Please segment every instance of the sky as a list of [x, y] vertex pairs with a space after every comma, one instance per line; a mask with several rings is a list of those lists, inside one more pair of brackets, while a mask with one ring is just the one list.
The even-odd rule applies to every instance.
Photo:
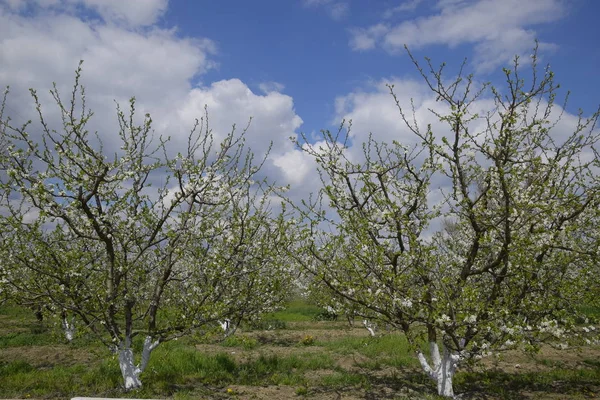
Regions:
[[435, 106], [435, 97], [426, 87], [403, 47], [407, 45], [418, 60], [429, 56], [435, 64], [446, 62], [451, 73], [467, 58], [466, 71], [474, 73], [477, 81], [502, 85], [501, 69], [517, 54], [527, 63], [537, 38], [541, 64], [549, 63], [562, 87], [572, 92], [566, 115], [568, 121], [582, 107], [585, 116], [595, 112], [600, 102], [600, 45], [600, 2], [596, 0], [203, 0], [0, 0], [0, 87], [11, 86], [7, 112], [15, 122], [36, 118], [28, 88], [37, 89], [51, 122], [59, 122], [48, 91], [54, 81], [63, 94], [70, 89], [79, 60], [84, 60], [82, 82], [86, 87], [88, 103], [95, 113], [92, 125], [107, 144], [116, 137], [115, 101], [124, 105], [131, 96], [137, 97], [139, 113], [151, 112], [156, 132], [171, 137], [175, 145], [183, 143], [195, 118], [201, 117], [207, 105], [212, 128], [220, 136], [229, 131], [234, 123], [241, 128], [252, 118], [246, 142], [259, 155], [273, 143], [264, 172], [280, 184], [290, 184], [295, 197], [319, 189], [313, 162], [288, 139], [304, 133], [317, 142], [320, 129], [336, 130], [343, 119], [353, 119], [353, 145], [357, 148], [370, 132], [379, 140], [414, 141], [403, 127], [385, 83], [394, 83], [401, 104], [408, 105], [414, 98], [418, 118], [425, 123], [432, 118], [426, 108]]

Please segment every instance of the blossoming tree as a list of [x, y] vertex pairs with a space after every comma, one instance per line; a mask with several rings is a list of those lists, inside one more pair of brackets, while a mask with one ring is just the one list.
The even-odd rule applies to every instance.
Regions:
[[[6, 120], [2, 139], [7, 142], [7, 151], [1, 159], [6, 175], [2, 177], [1, 188], [6, 195], [2, 214], [3, 238], [7, 255], [2, 272], [4, 283], [23, 296], [43, 302], [56, 312], [74, 317], [81, 327], [92, 332], [117, 354], [126, 390], [141, 387], [140, 375], [149, 361], [151, 352], [161, 343], [197, 329], [210, 329], [225, 320], [235, 324], [278, 306], [287, 292], [287, 265], [280, 256], [288, 244], [286, 219], [272, 211], [269, 201], [275, 188], [257, 177], [262, 165], [244, 145], [244, 131], [239, 135], [232, 131], [217, 144], [205, 118], [197, 121], [188, 138], [186, 149], [174, 156], [168, 139], [153, 136], [150, 116], [146, 115], [141, 125], [135, 124], [135, 100], [131, 100], [129, 113], [118, 110], [120, 150], [113, 155], [106, 154], [98, 136], [85, 129], [92, 115], [85, 107], [85, 94], [80, 82], [80, 66], [69, 104], [65, 104], [56, 88], [52, 92], [62, 119], [61, 129], [53, 130], [46, 121], [36, 92], [32, 91], [42, 127], [41, 135], [30, 134], [28, 126], [14, 127]], [[137, 363], [132, 343], [138, 336], [143, 343]]]
[[[599, 198], [599, 159], [595, 149], [600, 133], [595, 128], [598, 112], [588, 119], [575, 120], [567, 134], [553, 130], [560, 121], [562, 110], [555, 102], [556, 88], [552, 73], [547, 67], [540, 76], [534, 59], [528, 85], [516, 57], [513, 70], [505, 69], [506, 87], [501, 90], [488, 85], [477, 86], [472, 77], [460, 75], [450, 82], [427, 61], [428, 73], [410, 56], [441, 105], [432, 112], [447, 128], [436, 132], [431, 125], [423, 126], [401, 105], [390, 85], [402, 122], [415, 137], [415, 145], [381, 143], [371, 138], [364, 145], [361, 161], [348, 152], [349, 126], [335, 134], [325, 132], [320, 144], [298, 143], [299, 147], [316, 159], [324, 187], [316, 198], [299, 208], [306, 220], [303, 252], [294, 252], [298, 263], [333, 294], [403, 332], [412, 344], [424, 372], [436, 382], [439, 395], [454, 397], [453, 379], [457, 366], [490, 353], [518, 346], [533, 348], [546, 341], [564, 345], [579, 334], [573, 324], [599, 250], [597, 235], [583, 232], [597, 232]], [[483, 104], [493, 104], [487, 113], [477, 114], [473, 111]], [[429, 358], [420, 350], [423, 340], [429, 343]]]

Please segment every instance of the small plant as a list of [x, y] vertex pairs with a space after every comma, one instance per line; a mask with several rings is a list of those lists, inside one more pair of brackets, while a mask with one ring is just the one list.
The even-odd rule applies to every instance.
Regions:
[[323, 310], [316, 315], [312, 318], [316, 321], [337, 321], [338, 317], [338, 314], [332, 311], [327, 310]]
[[302, 338], [301, 343], [301, 344], [305, 346], [309, 346], [314, 345], [315, 341], [315, 337], [311, 335], [306, 335]]
[[306, 387], [298, 387], [296, 390], [296, 395], [301, 396], [306, 396], [308, 393], [308, 388]]
[[241, 347], [246, 350], [250, 350], [255, 348], [258, 344], [258, 341], [254, 338], [243, 335], [233, 335], [235, 336], [230, 336], [223, 341], [223, 347]]
[[263, 319], [259, 320], [255, 320], [248, 323], [248, 327], [253, 330], [264, 330], [269, 331], [276, 330], [287, 329], [287, 325], [286, 322], [278, 319]]

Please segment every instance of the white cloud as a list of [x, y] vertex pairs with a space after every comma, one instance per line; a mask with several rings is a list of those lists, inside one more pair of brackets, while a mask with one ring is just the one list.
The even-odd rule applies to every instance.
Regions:
[[166, 11], [168, 4], [168, 0], [129, 0], [125, 1], [121, 0], [69, 0], [80, 2], [91, 8], [93, 8], [102, 16], [105, 21], [123, 21], [132, 26], [145, 26], [154, 23]]
[[[140, 29], [124, 24], [83, 18], [74, 10], [28, 3], [27, 13], [19, 4], [9, 4], [0, 0], [0, 87], [12, 86], [7, 109], [16, 125], [36, 117], [27, 88], [37, 88], [43, 104], [43, 109], [52, 128], [59, 128], [59, 117], [48, 91], [55, 81], [64, 100], [68, 100], [78, 62], [84, 59], [82, 81], [86, 88], [87, 104], [94, 112], [89, 128], [91, 132], [98, 131], [107, 152], [119, 150], [116, 135], [118, 129], [114, 100], [118, 101], [124, 110], [128, 109], [127, 101], [131, 95], [137, 98], [136, 110], [140, 120], [147, 111], [152, 115], [156, 135], [171, 136], [174, 146], [183, 145], [195, 118], [203, 117], [205, 103], [208, 107], [210, 124], [217, 138], [229, 132], [234, 123], [242, 130], [250, 117], [254, 117], [245, 141], [260, 158], [273, 142], [271, 157], [265, 166], [265, 172], [282, 184], [294, 179], [296, 165], [281, 163], [283, 155], [293, 150], [294, 146], [289, 139], [302, 124], [302, 119], [295, 113], [293, 99], [289, 96], [279, 93], [283, 85], [273, 82], [262, 84], [265, 94], [254, 94], [246, 84], [237, 79], [225, 80], [198, 86], [198, 78], [215, 65], [216, 45], [210, 39], [180, 37], [176, 30], [150, 26]], [[122, 8], [115, 2], [107, 3], [106, 7], [114, 7], [106, 13], [119, 20], [120, 15], [126, 15], [134, 9]], [[128, 17], [132, 25], [149, 22], [163, 11], [157, 5], [152, 12], [136, 20]], [[31, 134], [35, 135], [39, 127], [32, 126]]]
[[288, 137], [293, 136], [302, 123], [302, 119], [294, 112], [293, 99], [289, 96], [273, 91], [263, 95], [257, 95], [250, 90], [247, 85], [237, 79], [217, 81], [206, 87], [193, 88], [183, 100], [177, 105], [176, 120], [186, 125], [196, 117], [200, 117], [205, 105], [208, 107], [210, 124], [217, 137], [222, 137], [231, 130], [233, 123], [238, 131], [242, 130], [248, 123], [250, 116], [252, 119], [247, 138], [249, 145], [260, 154], [268, 148], [273, 141], [273, 156], [287, 151], [293, 147]]
[[311, 171], [315, 169], [315, 164], [311, 156], [297, 149], [294, 149], [273, 157], [273, 163], [282, 170], [288, 183], [294, 185], [300, 185], [305, 181]]
[[350, 11], [350, 7], [347, 1], [325, 0], [303, 0], [304, 7], [321, 7], [325, 9], [332, 19], [338, 21], [342, 19], [348, 15]]
[[267, 94], [271, 92], [281, 92], [285, 89], [285, 85], [282, 84], [278, 82], [270, 81], [268, 82], [263, 82], [258, 85], [259, 89], [265, 94]]
[[[404, 123], [387, 84], [392, 84], [395, 95], [409, 122], [413, 125], [415, 120], [422, 133], [430, 126], [434, 136], [440, 144], [443, 136], [450, 138], [454, 134], [447, 122], [440, 121], [431, 111], [432, 110], [441, 115], [449, 115], [451, 111], [446, 103], [436, 100], [436, 96], [424, 82], [391, 77], [391, 78], [373, 82], [365, 89], [358, 89], [345, 95], [336, 98], [336, 107], [335, 122], [352, 120], [352, 128], [349, 155], [355, 160], [362, 160], [362, 145], [372, 136], [376, 141], [390, 143], [397, 141], [405, 145], [420, 145], [421, 141]], [[562, 99], [558, 99], [551, 112], [547, 117], [553, 127], [550, 133], [558, 146], [576, 131], [579, 117], [566, 111], [559, 105]], [[469, 106], [469, 115], [480, 115], [469, 123], [469, 132], [474, 135], [486, 131], [488, 127], [486, 116], [493, 112], [491, 119], [499, 118], [495, 101], [488, 90]], [[528, 122], [534, 118], [540, 120], [548, 104], [546, 100], [542, 100], [539, 105], [534, 101], [528, 108]], [[470, 93], [475, 93], [480, 86], [479, 82], [474, 82]], [[501, 95], [506, 89], [501, 87], [497, 89]], [[414, 119], [411, 111], [414, 105]]]
[[26, 5], [24, 0], [3, 0], [4, 3], [13, 11], [18, 11], [24, 7]]
[[376, 47], [378, 41], [379, 41], [388, 33], [390, 29], [388, 25], [382, 24], [378, 24], [365, 29], [361, 28], [350, 29], [352, 36], [350, 40], [350, 45], [353, 50], [357, 50], [359, 51], [372, 49]]
[[[502, 0], [442, 0], [437, 3], [437, 13], [411, 20], [407, 20], [395, 25], [385, 25], [379, 24], [366, 28], [353, 29], [350, 44], [354, 50], [365, 50], [379, 45], [391, 53], [399, 52], [405, 44], [414, 49], [441, 44], [452, 47], [469, 42], [475, 46], [475, 63], [482, 70], [487, 70], [508, 61], [516, 54], [522, 54], [533, 47], [536, 32], [530, 28], [535, 25], [553, 22], [561, 18], [566, 12], [563, 0]], [[547, 49], [551, 44], [545, 44]]]
[[406, 0], [398, 6], [388, 9], [384, 12], [383, 17], [387, 19], [392, 17], [396, 14], [401, 13], [406, 13], [411, 12], [417, 9], [419, 5], [424, 1], [422, 0]]
[[107, 22], [116, 24], [120, 24], [132, 27], [141, 26], [147, 26], [156, 22], [159, 17], [163, 15], [167, 8], [169, 0], [129, 0], [125, 1], [121, 0], [0, 0], [0, 4], [5, 3], [13, 11], [19, 11], [29, 7], [37, 11], [46, 10], [63, 13], [68, 13], [72, 14], [76, 12], [76, 7], [81, 6], [95, 11]]
[[349, 5], [346, 3], [341, 2], [337, 2], [337, 3], [332, 4], [329, 9], [329, 12], [331, 16], [334, 20], [340, 20], [344, 18], [349, 12]]
[[190, 80], [214, 66], [211, 56], [215, 51], [215, 46], [209, 39], [193, 39], [177, 37], [175, 31], [154, 28], [139, 32], [97, 22], [89, 22], [69, 14], [41, 13], [31, 17], [5, 12], [0, 7], [0, 53], [2, 57], [2, 68], [0, 72], [0, 86], [10, 85], [13, 93], [10, 99], [13, 108], [24, 107], [24, 103], [30, 104], [26, 90], [31, 87], [37, 88], [48, 99], [46, 92], [54, 80], [64, 94], [69, 89], [74, 77], [74, 71], [80, 59], [84, 61], [83, 81], [88, 90], [90, 105], [98, 113], [111, 111], [109, 120], [114, 121], [114, 100], [123, 101], [134, 95], [151, 107], [159, 107], [187, 94], [190, 87]]

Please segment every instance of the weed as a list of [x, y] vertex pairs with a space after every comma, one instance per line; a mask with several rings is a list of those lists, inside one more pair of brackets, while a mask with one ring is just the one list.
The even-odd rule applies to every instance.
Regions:
[[371, 366], [376, 366], [378, 370], [383, 365], [395, 367], [414, 366], [418, 364], [405, 337], [398, 334], [391, 334], [379, 337], [348, 337], [334, 341], [323, 343], [327, 348], [333, 351], [348, 355], [356, 353], [366, 356], [374, 362]]
[[295, 392], [297, 396], [306, 396], [308, 393], [308, 388], [306, 387], [298, 387]]
[[260, 330], [269, 331], [276, 330], [287, 329], [287, 325], [285, 321], [271, 317], [263, 319], [248, 322], [246, 327], [252, 330]]
[[357, 386], [364, 386], [368, 384], [368, 380], [366, 376], [361, 374], [354, 373], [350, 373], [345, 371], [336, 371], [334, 374], [323, 376], [320, 381], [320, 384], [324, 386], [338, 387]]
[[302, 339], [300, 343], [305, 346], [310, 346], [315, 344], [315, 337], [311, 335], [305, 335]]
[[315, 316], [319, 314], [323, 310], [319, 307], [311, 304], [309, 304], [302, 300], [296, 300], [291, 302], [290, 302], [284, 310], [276, 312], [272, 314], [273, 318], [283, 321], [288, 322], [292, 321], [297, 322], [310, 321], [315, 319]]
[[[434, 385], [420, 370], [415, 357], [403, 334], [390, 334], [375, 338], [367, 337], [362, 329], [339, 330], [341, 323], [312, 322], [316, 307], [298, 302], [292, 308], [268, 317], [289, 323], [293, 331], [235, 334], [223, 341], [221, 349], [236, 348], [235, 355], [215, 352], [214, 342], [201, 334], [161, 344], [153, 353], [148, 366], [142, 375], [143, 388], [130, 392], [123, 392], [121, 375], [116, 357], [106, 359], [108, 352], [84, 332], [68, 346], [76, 352], [97, 353], [96, 361], [87, 358], [76, 364], [62, 357], [54, 359], [53, 354], [64, 350], [66, 346], [59, 336], [38, 323], [30, 310], [0, 308], [0, 318], [4, 330], [0, 332], [0, 398], [70, 398], [74, 396], [104, 397], [169, 398], [184, 400], [200, 398], [239, 398], [238, 385], [245, 385], [252, 399], [254, 387], [289, 385], [289, 390], [299, 396], [319, 397], [319, 393], [351, 392], [354, 397], [380, 398], [380, 388], [410, 387], [424, 398], [436, 398]], [[594, 351], [583, 353], [575, 368], [569, 359], [561, 360], [542, 358], [538, 361], [517, 361], [543, 369], [534, 373], [524, 367], [513, 373], [498, 371], [476, 372], [459, 372], [455, 377], [456, 392], [472, 392], [476, 398], [481, 393], [493, 400], [523, 398], [522, 392], [535, 393], [541, 398], [593, 398], [600, 387], [600, 365], [595, 356], [597, 347], [589, 347]], [[40, 355], [53, 362], [40, 362], [31, 355]], [[139, 355], [141, 341], [136, 339], [134, 347]], [[34, 344], [37, 348], [27, 356], [29, 344]], [[300, 335], [297, 330], [311, 329]], [[227, 393], [229, 387], [235, 392]]]
[[312, 318], [316, 321], [337, 321], [338, 318], [338, 314], [330, 311], [324, 310], [322, 310]]
[[39, 333], [19, 332], [17, 333], [12, 333], [0, 336], [0, 348], [17, 347], [26, 346], [30, 346], [37, 345], [35, 346], [47, 345], [56, 343], [56, 342], [51, 335], [44, 333]]
[[225, 347], [240, 347], [246, 350], [250, 350], [256, 348], [258, 344], [257, 339], [243, 335], [232, 335], [225, 339], [222, 344]]

